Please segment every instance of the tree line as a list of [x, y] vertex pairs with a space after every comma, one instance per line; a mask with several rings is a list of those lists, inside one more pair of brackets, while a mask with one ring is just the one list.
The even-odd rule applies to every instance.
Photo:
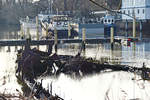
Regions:
[[[5, 0], [8, 1], [4, 4], [3, 5], [2, 0], [0, 2], [0, 24], [19, 24], [19, 19], [21, 18], [25, 18], [27, 16], [31, 17], [29, 18], [34, 18], [37, 14], [41, 12], [45, 12], [49, 10], [48, 9], [50, 5], [50, 0], [42, 0], [35, 2], [30, 2], [33, 0], [18, 0], [18, 2], [15, 2], [15, 0]], [[90, 12], [94, 11], [103, 10], [103, 9], [98, 7], [93, 4], [88, 0], [53, 0], [53, 12], [57, 13], [55, 12], [58, 12], [56, 11], [64, 13], [68, 12], [73, 16], [81, 17], [85, 16], [89, 16]], [[113, 9], [117, 9], [120, 0], [107, 0], [107, 4], [109, 8]], [[105, 5], [106, 5], [106, 0], [95, 0], [95, 2]]]

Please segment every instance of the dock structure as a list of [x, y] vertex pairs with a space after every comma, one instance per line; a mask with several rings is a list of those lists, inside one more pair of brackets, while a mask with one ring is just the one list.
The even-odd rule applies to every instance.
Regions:
[[[25, 45], [26, 41], [25, 39], [21, 39], [19, 40], [0, 40], [0, 46], [21, 46]], [[90, 44], [105, 43], [110, 43], [110, 38], [86, 38], [85, 40], [86, 44]], [[48, 44], [53, 43], [56, 41], [53, 39], [47, 39], [43, 40], [32, 40], [30, 41], [30, 45], [36, 45], [34, 46], [39, 45], [50, 45]], [[58, 41], [58, 44], [62, 43], [60, 44], [67, 43], [82, 43], [83, 39], [82, 41], [82, 38], [78, 38], [80, 39], [58, 39], [57, 43]], [[138, 41], [140, 39], [136, 38], [130, 38], [134, 41]], [[119, 41], [122, 39], [114, 39], [114, 41]]]

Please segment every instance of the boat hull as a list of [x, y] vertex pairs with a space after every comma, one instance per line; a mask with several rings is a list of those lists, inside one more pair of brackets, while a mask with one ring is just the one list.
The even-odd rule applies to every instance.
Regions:
[[[78, 32], [72, 29], [71, 31], [71, 35], [69, 36], [68, 34], [68, 30], [57, 30], [57, 35], [58, 39], [72, 38], [78, 37]], [[50, 30], [48, 31], [53, 33], [53, 37], [54, 35], [54, 30]]]
[[87, 24], [88, 23], [82, 24], [84, 23], [80, 23], [79, 26], [79, 37], [82, 38], [82, 29], [84, 28], [86, 31], [86, 38], [95, 38], [104, 37], [104, 24], [99, 23], [95, 24], [91, 23]]

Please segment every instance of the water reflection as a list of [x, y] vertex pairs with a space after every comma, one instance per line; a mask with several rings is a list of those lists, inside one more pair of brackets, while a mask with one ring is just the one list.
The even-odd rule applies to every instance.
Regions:
[[15, 25], [10, 25], [12, 26], [8, 25], [0, 25], [0, 39], [14, 39], [18, 38], [18, 33], [20, 29], [20, 27]]
[[13, 51], [15, 49], [12, 47], [9, 48], [12, 50], [11, 52], [7, 52], [8, 47], [7, 49], [7, 47], [1, 47], [0, 52], [1, 50], [0, 55], [1, 55], [0, 58], [1, 63], [0, 64], [0, 70], [1, 68], [0, 73], [0, 80], [1, 78], [0, 83], [0, 92], [3, 93], [1, 92], [8, 93], [12, 93], [10, 94], [15, 93], [19, 93], [15, 90], [18, 89], [20, 92], [21, 90], [21, 86], [18, 85], [17, 80], [15, 76], [15, 69], [16, 63], [15, 65], [16, 56], [16, 52]]
[[122, 52], [122, 45], [118, 43], [117, 43], [112, 46], [114, 47], [110, 49], [110, 57], [112, 64], [121, 64]]
[[[114, 72], [112, 73], [105, 73], [97, 75], [90, 76], [80, 80], [71, 79], [64, 75], [59, 75], [61, 76], [57, 79], [50, 77], [46, 78], [44, 81], [43, 85], [46, 89], [47, 88], [48, 84], [52, 82], [53, 82], [53, 91], [54, 95], [55, 93], [59, 95], [65, 99], [66, 100], [84, 100], [82, 99], [91, 100], [105, 100], [103, 99], [107, 97], [107, 95], [113, 99], [110, 100], [119, 100], [117, 99], [123, 100], [124, 95], [126, 95], [126, 99], [131, 99], [139, 97], [145, 100], [147, 99], [149, 94], [145, 94], [150, 92], [150, 85], [148, 82], [138, 81], [137, 80], [133, 81], [134, 74], [130, 74], [126, 72]], [[86, 49], [84, 53], [82, 51], [82, 56], [88, 57], [92, 57], [94, 59], [99, 60], [106, 63], [119, 64], [124, 64], [139, 67], [141, 66], [143, 62], [146, 62], [147, 68], [150, 64], [150, 43], [148, 42], [138, 42], [134, 43], [130, 43], [132, 44], [130, 46], [126, 46], [119, 44], [114, 44], [114, 48], [111, 49], [110, 44], [111, 43], [93, 44], [86, 44]], [[6, 91], [9, 93], [17, 93], [16, 90], [17, 88], [20, 92], [21, 90], [20, 84], [19, 86], [15, 77], [15, 68], [16, 64], [15, 64], [17, 49], [23, 48], [21, 47], [11, 47], [5, 46], [7, 47], [0, 47], [0, 62], [1, 60], [0, 66], [1, 70], [0, 71], [0, 91]], [[76, 55], [81, 49], [81, 44], [59, 44], [57, 53], [63, 55]], [[19, 36], [17, 31], [13, 32], [3, 32], [3, 37], [0, 38], [2, 39], [18, 39], [18, 35]], [[44, 51], [46, 50], [46, 46], [39, 46], [40, 50]], [[140, 89], [143, 85], [148, 88], [146, 89]], [[54, 50], [53, 53], [55, 52]]]
[[[135, 43], [131, 43], [131, 46], [124, 46], [120, 44], [116, 43], [113, 48], [111, 48], [109, 43], [97, 44], [86, 44], [86, 50], [81, 52], [81, 44], [59, 44], [58, 47], [58, 54], [65, 55], [77, 55], [80, 51], [81, 53], [81, 55], [87, 58], [90, 57], [92, 57], [94, 59], [106, 62], [114, 64], [123, 64], [134, 63], [138, 63], [138, 60], [142, 61], [142, 60], [146, 59], [150, 59], [150, 57], [144, 55], [149, 55], [149, 51], [147, 51], [147, 48], [149, 48], [149, 45], [150, 43], [141, 43], [139, 42]], [[18, 49], [23, 47], [18, 47], [16, 46], [12, 48], [14, 48], [13, 51], [10, 49], [13, 47], [7, 46], [5, 48], [5, 52], [13, 52], [17, 52]], [[42, 51], [46, 51], [46, 49], [42, 48], [47, 46], [45, 46], [39, 46], [40, 49], [42, 49]], [[0, 51], [2, 52], [4, 51], [4, 47], [0, 47]], [[55, 53], [55, 51], [52, 52]], [[37, 46], [32, 46], [35, 47]], [[141, 61], [140, 63], [142, 63]]]

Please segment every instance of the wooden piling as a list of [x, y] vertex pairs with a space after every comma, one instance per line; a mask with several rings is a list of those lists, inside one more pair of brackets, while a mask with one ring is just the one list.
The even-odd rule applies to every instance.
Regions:
[[[30, 29], [27, 25], [27, 39], [31, 39], [30, 30]], [[26, 22], [29, 23], [29, 17], [27, 16], [26, 18]]]
[[[36, 16], [36, 32], [37, 40], [39, 40], [39, 25], [38, 22], [39, 24], [38, 20], [38, 16]], [[39, 45], [37, 45], [37, 49], [39, 50]]]
[[114, 27], [112, 25], [111, 30], [111, 39], [110, 37], [111, 48], [113, 48], [114, 40]]
[[52, 81], [50, 85], [50, 92], [52, 95], [53, 91], [52, 93], [53, 90], [52, 87], [53, 89], [52, 85]]
[[57, 53], [57, 49], [58, 39], [57, 33], [57, 29], [55, 27], [54, 32], [54, 41], [55, 49], [55, 53]]
[[31, 39], [30, 29], [31, 28], [27, 27], [27, 39]]
[[142, 40], [142, 21], [138, 22], [140, 23], [140, 40]]
[[133, 51], [133, 56], [135, 59], [136, 53], [136, 44], [137, 43], [133, 42], [133, 49], [132, 47]]
[[125, 36], [128, 37], [128, 21], [126, 19], [125, 25], [125, 29], [126, 33]]
[[68, 24], [68, 38], [72, 37], [71, 36], [71, 27], [69, 22]]
[[134, 13], [133, 24], [133, 38], [137, 37], [136, 36], [136, 20], [135, 15]]
[[21, 25], [21, 39], [24, 39], [24, 32], [23, 25]]
[[84, 27], [82, 30], [82, 40], [85, 44], [86, 36], [85, 34], [87, 33], [85, 33], [86, 31]]
[[45, 35], [47, 39], [48, 37], [48, 25], [46, 25], [46, 34]]
[[[16, 36], [16, 40], [18, 40], [19, 36], [18, 37], [18, 32], [14, 31], [16, 32], [14, 32]], [[19, 47], [15, 46], [15, 52], [17, 52], [18, 48]]]
[[11, 50], [9, 45], [8, 48], [7, 52], [10, 52]]
[[82, 31], [82, 47], [84, 52], [86, 48], [85, 46], [86, 40], [86, 34], [85, 36], [86, 32], [85, 28], [83, 28]]
[[[48, 38], [48, 24], [46, 24], [45, 37], [47, 40]], [[48, 51], [48, 44], [46, 47], [46, 51]]]
[[[11, 50], [9, 45], [8, 48], [7, 52], [10, 52]], [[9, 40], [10, 38], [10, 36], [11, 32], [9, 32], [8, 37]]]
[[114, 41], [114, 27], [112, 25], [111, 30], [111, 41], [110, 39], [111, 45]]
[[[25, 35], [24, 37], [24, 33], [23, 24], [21, 26], [21, 39], [24, 39]], [[23, 51], [23, 47], [22, 45], [22, 49]]]
[[38, 16], [36, 16], [36, 32], [37, 40], [39, 40], [39, 25], [38, 22], [39, 24], [38, 20]]

